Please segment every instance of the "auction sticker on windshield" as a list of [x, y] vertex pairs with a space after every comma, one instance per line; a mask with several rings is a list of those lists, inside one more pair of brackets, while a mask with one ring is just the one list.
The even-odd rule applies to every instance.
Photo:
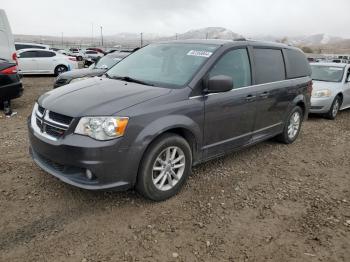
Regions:
[[189, 56], [193, 56], [204, 57], [209, 58], [212, 54], [212, 52], [204, 51], [194, 50], [192, 50], [188, 52], [187, 55]]

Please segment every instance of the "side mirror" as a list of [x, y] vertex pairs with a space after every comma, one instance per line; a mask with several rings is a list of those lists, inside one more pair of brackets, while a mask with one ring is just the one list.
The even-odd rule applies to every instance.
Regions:
[[206, 91], [209, 93], [216, 93], [225, 92], [229, 91], [233, 89], [233, 81], [232, 77], [224, 75], [219, 75], [211, 77], [210, 77], [207, 82]]

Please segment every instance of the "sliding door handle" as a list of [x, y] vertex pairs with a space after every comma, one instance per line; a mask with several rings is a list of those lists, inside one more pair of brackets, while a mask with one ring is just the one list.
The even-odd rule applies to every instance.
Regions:
[[250, 95], [252, 94], [248, 95], [247, 95], [245, 99], [247, 102], [250, 102], [255, 100], [256, 96], [254, 95]]

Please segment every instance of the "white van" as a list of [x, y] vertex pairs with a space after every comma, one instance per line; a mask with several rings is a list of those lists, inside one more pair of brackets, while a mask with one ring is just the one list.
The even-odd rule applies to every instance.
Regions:
[[2, 58], [11, 61], [16, 62], [17, 58], [16, 57], [16, 52], [14, 44], [14, 40], [10, 26], [5, 11], [2, 9], [0, 9], [0, 58]]

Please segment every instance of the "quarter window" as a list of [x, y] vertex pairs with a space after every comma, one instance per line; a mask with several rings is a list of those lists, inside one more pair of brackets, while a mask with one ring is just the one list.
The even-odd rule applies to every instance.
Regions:
[[282, 51], [277, 49], [254, 48], [254, 57], [256, 77], [256, 83], [261, 84], [278, 81], [285, 80], [285, 66]]
[[44, 58], [47, 57], [52, 57], [56, 55], [54, 52], [46, 51], [38, 51], [38, 57]]
[[237, 49], [230, 51], [221, 57], [219, 60], [211, 70], [209, 74], [209, 77], [220, 75], [224, 75], [232, 77], [234, 85], [234, 88], [238, 88], [247, 86], [251, 85], [251, 73], [249, 57], [246, 49]]

